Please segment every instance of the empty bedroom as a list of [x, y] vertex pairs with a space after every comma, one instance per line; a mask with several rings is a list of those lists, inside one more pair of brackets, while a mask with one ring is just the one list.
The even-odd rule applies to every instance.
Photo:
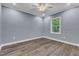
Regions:
[[79, 3], [0, 3], [0, 19], [1, 17], [0, 22], [0, 56], [79, 56]]

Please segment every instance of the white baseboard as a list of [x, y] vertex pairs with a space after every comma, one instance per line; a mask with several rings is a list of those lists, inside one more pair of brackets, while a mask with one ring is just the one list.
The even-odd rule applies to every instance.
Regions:
[[19, 41], [13, 42], [2, 44], [1, 43], [0, 50], [1, 52], [1, 48], [5, 46], [15, 44], [27, 41], [34, 40], [40, 38], [45, 38], [56, 41], [64, 43], [75, 46], [78, 46], [79, 48], [79, 44], [74, 43], [61, 40], [50, 37], [46, 36], [41, 36], [39, 37], [31, 38]]
[[56, 39], [51, 37], [45, 36], [42, 37], [45, 38], [56, 41], [67, 44], [79, 47], [79, 44], [74, 43], [62, 40]]
[[42, 38], [42, 36], [38, 37], [36, 37], [23, 40], [13, 42], [2, 44], [1, 43], [0, 50], [2, 49], [2, 47], [10, 45], [19, 43], [27, 41], [34, 40], [40, 38]]

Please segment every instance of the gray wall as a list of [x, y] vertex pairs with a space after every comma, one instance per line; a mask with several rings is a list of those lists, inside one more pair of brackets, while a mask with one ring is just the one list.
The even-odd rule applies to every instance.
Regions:
[[[11, 9], [4, 7], [2, 7], [2, 19], [3, 17], [2, 22], [2, 42], [1, 42], [2, 44], [11, 42], [15, 41], [19, 41], [25, 39], [36, 37], [42, 36], [46, 36], [56, 38], [60, 40], [69, 41], [69, 42], [78, 43], [79, 45], [79, 7], [68, 10], [63, 12], [59, 13], [56, 14], [51, 16], [52, 17], [46, 17], [45, 19], [41, 19], [40, 17], [35, 16], [21, 12]], [[50, 18], [56, 17], [60, 16], [62, 20], [62, 24], [61, 28], [62, 26], [61, 34], [54, 34], [50, 33]]]
[[[50, 37], [56, 38], [57, 39], [66, 41], [79, 44], [79, 7], [75, 8], [59, 13], [56, 14], [51, 16], [52, 17], [48, 17], [44, 19], [44, 35]], [[61, 28], [62, 26], [61, 31], [62, 31], [61, 34], [54, 34], [50, 33], [50, 19], [54, 17], [59, 17], [57, 16], [61, 17], [62, 23]]]
[[42, 30], [42, 19], [39, 17], [28, 14], [21, 12], [11, 9], [4, 7], [2, 7], [2, 19], [3, 17], [2, 22], [2, 43], [1, 41], [2, 44], [11, 42], [16, 41], [18, 41], [30, 38], [37, 37], [41, 36], [43, 31]]
[[0, 45], [1, 43], [1, 3], [0, 5]]

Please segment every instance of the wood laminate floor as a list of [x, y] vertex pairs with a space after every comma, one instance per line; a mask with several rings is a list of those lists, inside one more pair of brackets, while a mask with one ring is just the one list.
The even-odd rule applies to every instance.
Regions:
[[6, 47], [4, 47], [0, 53], [1, 56], [79, 56], [79, 47], [74, 46], [66, 44], [51, 40], [43, 38], [39, 38], [41, 39], [38, 39], [30, 41], [17, 44]]

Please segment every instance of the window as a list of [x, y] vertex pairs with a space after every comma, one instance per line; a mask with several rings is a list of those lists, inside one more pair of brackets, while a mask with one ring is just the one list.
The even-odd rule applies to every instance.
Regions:
[[61, 34], [61, 17], [54, 17], [56, 18], [52, 18], [50, 22], [51, 28], [51, 33], [56, 34]]

